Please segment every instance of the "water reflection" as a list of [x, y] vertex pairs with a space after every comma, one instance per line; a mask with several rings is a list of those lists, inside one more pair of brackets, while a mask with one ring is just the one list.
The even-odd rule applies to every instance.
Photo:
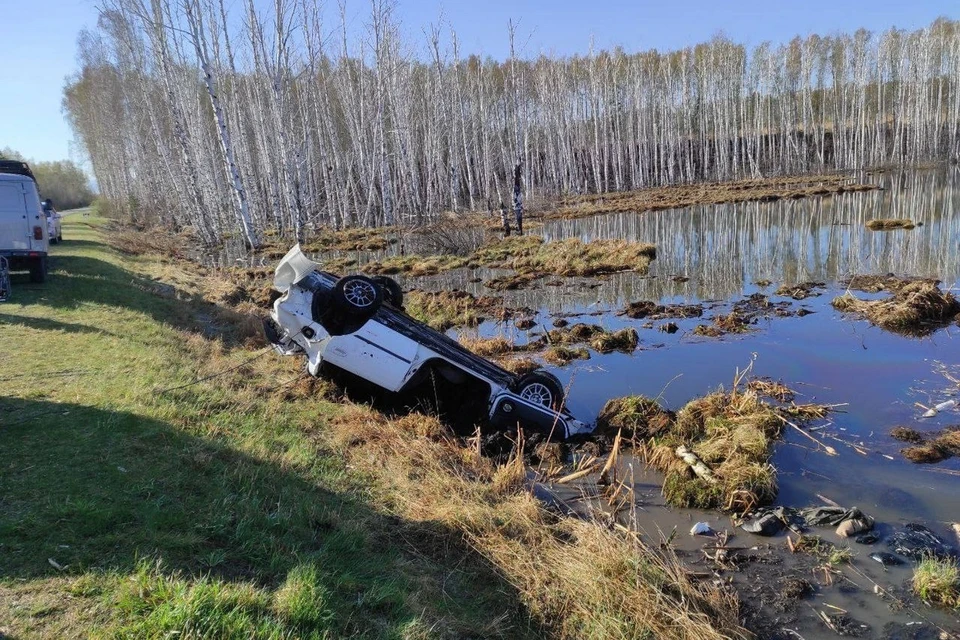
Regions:
[[[746, 292], [757, 279], [792, 283], [810, 280], [833, 282], [855, 273], [895, 273], [903, 275], [934, 276], [953, 284], [960, 276], [960, 254], [957, 250], [960, 228], [960, 189], [956, 188], [958, 169], [887, 174], [880, 178], [883, 191], [860, 192], [820, 198], [700, 206], [656, 212], [611, 214], [588, 218], [548, 222], [543, 232], [547, 241], [576, 237], [586, 241], [615, 238], [657, 243], [658, 257], [651, 272], [660, 276], [681, 275], [690, 276], [689, 286], [679, 288], [668, 278], [632, 281], [633, 297], [656, 299], [679, 296], [689, 299], [728, 299]], [[875, 218], [909, 218], [924, 224], [911, 231], [874, 232], [866, 229], [865, 222]]]

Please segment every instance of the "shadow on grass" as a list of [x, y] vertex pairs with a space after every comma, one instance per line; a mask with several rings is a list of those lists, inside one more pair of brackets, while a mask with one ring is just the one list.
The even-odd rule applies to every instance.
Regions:
[[[66, 254], [51, 257], [50, 272], [46, 283], [40, 284], [30, 283], [28, 274], [13, 274], [11, 303], [24, 305], [41, 304], [71, 311], [85, 305], [105, 305], [146, 314], [155, 320], [178, 329], [202, 334], [209, 338], [219, 338], [230, 347], [244, 344], [251, 335], [251, 323], [234, 310], [208, 301], [197, 295], [183, 291], [169, 284], [152, 280], [97, 258]], [[89, 241], [89, 246], [103, 249], [103, 245]]]
[[[294, 624], [296, 634], [391, 635], [419, 621], [425, 609], [450, 624], [455, 635], [504, 635], [530, 635], [515, 590], [465, 550], [457, 535], [437, 525], [408, 522], [376, 512], [346, 495], [324, 489], [315, 478], [340, 474], [333, 457], [319, 452], [305, 469], [294, 471], [179, 431], [169, 424], [130, 413], [107, 411], [76, 405], [0, 397], [0, 570], [0, 583], [65, 575], [112, 574], [140, 576], [120, 581], [156, 584], [165, 580], [241, 583], [279, 594], [289, 592], [289, 582], [308, 583], [314, 622]], [[149, 618], [164, 598], [153, 592], [145, 596], [129, 595], [113, 605], [128, 625]], [[62, 575], [48, 559], [66, 568]], [[490, 625], [500, 616], [505, 624]]]
[[65, 322], [43, 318], [16, 315], [0, 313], [0, 326], [8, 325], [25, 327], [36, 330], [47, 331], [58, 331], [74, 333], [109, 334], [111, 333], [102, 329], [81, 324]]

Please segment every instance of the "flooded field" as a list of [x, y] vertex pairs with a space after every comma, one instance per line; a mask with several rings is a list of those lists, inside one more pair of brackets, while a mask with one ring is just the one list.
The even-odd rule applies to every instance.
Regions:
[[[890, 429], [903, 425], [929, 434], [960, 423], [960, 414], [953, 409], [922, 419], [923, 409], [960, 396], [960, 387], [949, 378], [960, 377], [960, 328], [951, 325], [923, 338], [902, 337], [836, 311], [829, 302], [845, 291], [844, 281], [854, 274], [888, 274], [938, 278], [943, 289], [956, 291], [960, 273], [960, 171], [882, 174], [883, 190], [800, 200], [693, 207], [680, 210], [549, 221], [542, 232], [547, 240], [616, 238], [655, 243], [659, 253], [648, 274], [622, 273], [599, 279], [543, 279], [524, 289], [504, 292], [505, 305], [535, 309], [535, 327], [523, 331], [508, 323], [484, 322], [476, 332], [524, 343], [551, 328], [555, 318], [599, 324], [608, 330], [634, 326], [640, 334], [640, 346], [633, 354], [590, 352], [590, 359], [551, 369], [569, 388], [568, 406], [579, 418], [592, 421], [609, 398], [635, 394], [658, 397], [673, 410], [722, 386], [729, 389], [737, 372], [752, 364], [754, 375], [780, 380], [798, 392], [798, 401], [840, 405], [816, 436], [836, 449], [838, 456], [827, 456], [808, 440], [788, 430], [774, 454], [780, 489], [776, 504], [798, 507], [821, 503], [818, 494], [845, 506], [857, 506], [877, 519], [881, 531], [909, 522], [922, 522], [955, 544], [949, 524], [960, 519], [960, 459], [954, 458], [932, 465], [915, 465], [901, 457], [902, 444], [889, 436]], [[639, 510], [634, 510], [635, 526], [654, 536], [678, 527], [680, 547], [697, 545], [686, 533], [692, 523], [706, 518], [716, 525], [730, 521], [713, 514], [663, 508], [657, 478], [636, 481]], [[708, 337], [694, 335], [694, 328], [755, 292], [811, 314], [761, 318], [747, 333]], [[665, 321], [634, 320], [618, 313], [625, 305], [642, 300], [703, 305], [703, 318], [675, 319], [676, 334], [657, 330]], [[856, 618], [869, 620], [876, 633], [887, 623], [903, 623], [882, 600], [852, 590], [836, 592], [829, 600], [835, 606], [857, 609]], [[491, 293], [481, 284], [498, 272], [461, 270], [426, 278], [407, 278], [404, 286], [430, 290], [461, 289], [480, 295]], [[873, 582], [902, 586], [912, 573], [908, 566], [887, 569], [866, 557], [874, 548], [853, 544], [864, 590]], [[870, 231], [865, 223], [875, 218], [909, 218], [923, 224], [911, 230]], [[824, 283], [801, 301], [775, 294], [778, 286], [811, 281]], [[559, 489], [559, 496], [589, 496], [594, 490], [589, 482]], [[809, 639], [826, 630], [816, 619], [794, 625]], [[637, 479], [641, 463], [628, 457], [621, 465]], [[767, 540], [741, 533], [737, 543], [757, 544]], [[927, 612], [948, 627], [950, 618]], [[880, 637], [920, 637], [889, 633]], [[877, 297], [857, 291], [860, 298]]]
[[[474, 328], [449, 330], [465, 339], [501, 337], [514, 346], [543, 340], [546, 332], [565, 323], [588, 323], [610, 331], [635, 328], [640, 338], [636, 350], [590, 353], [564, 366], [550, 366], [538, 349], [525, 354], [555, 373], [568, 389], [567, 406], [577, 418], [592, 423], [609, 399], [635, 394], [655, 398], [672, 411], [721, 388], [730, 390], [738, 371], [782, 382], [797, 393], [797, 402], [830, 405], [835, 409], [811, 431], [821, 445], [788, 428], [772, 455], [780, 491], [774, 505], [797, 507], [823, 504], [825, 498], [845, 507], [857, 506], [875, 519], [881, 537], [909, 523], [923, 523], [953, 545], [958, 542], [949, 524], [960, 521], [960, 456], [929, 464], [911, 464], [900, 452], [906, 445], [890, 436], [893, 427], [906, 426], [928, 436], [960, 423], [955, 406], [924, 419], [926, 409], [960, 396], [960, 327], [954, 324], [927, 330], [925, 337], [910, 337], [884, 330], [859, 317], [838, 312], [830, 302], [847, 291], [851, 276], [869, 274], [941, 280], [941, 290], [957, 293], [960, 280], [960, 170], [952, 167], [938, 170], [883, 173], [859, 178], [879, 183], [883, 189], [807, 198], [701, 206], [642, 213], [612, 213], [572, 219], [547, 219], [534, 231], [546, 241], [624, 241], [655, 244], [657, 254], [648, 271], [622, 272], [595, 277], [559, 277], [540, 273], [506, 291], [490, 289], [488, 282], [515, 273], [509, 269], [458, 267], [428, 276], [393, 275], [407, 291], [464, 291], [491, 299], [516, 312], [508, 320], [486, 320]], [[960, 626], [955, 617], [931, 609], [897, 611], [897, 594], [907, 594], [913, 564], [887, 568], [868, 557], [885, 545], [863, 546], [838, 538], [831, 529], [815, 533], [852, 550], [853, 563], [835, 577], [806, 559], [787, 553], [784, 536], [765, 538], [739, 532], [733, 544], [752, 549], [752, 569], [735, 572], [734, 584], [757, 599], [755, 628], [783, 627], [769, 637], [835, 637], [811, 607], [796, 603], [793, 609], [780, 602], [777, 584], [800, 577], [819, 585], [816, 606], [838, 607], [871, 626], [864, 638], [937, 638], [942, 630]], [[629, 455], [621, 455], [616, 474], [632, 488], [633, 504], [614, 515], [624, 524], [655, 540], [666, 539], [695, 566], [703, 564], [702, 541], [686, 534], [693, 523], [706, 520], [719, 530], [736, 530], [728, 515], [667, 507], [659, 491], [663, 478]], [[315, 256], [322, 262], [349, 261], [355, 271], [367, 263], [426, 253], [415, 237], [407, 236], [374, 251], [331, 251]], [[561, 486], [539, 485], [546, 499], [581, 512], [600, 494], [595, 475]], [[625, 313], [630, 306], [640, 302], [697, 308], [689, 317], [650, 319], [646, 313]], [[748, 323], [729, 333], [708, 330], [733, 309], [744, 311]], [[873, 231], [867, 224], [878, 219], [911, 220], [913, 228]], [[472, 251], [491, 235], [489, 229], [463, 229]], [[852, 291], [861, 300], [880, 299], [889, 294]], [[247, 266], [269, 266], [274, 260], [261, 259]], [[824, 445], [834, 448], [838, 455], [826, 455]]]

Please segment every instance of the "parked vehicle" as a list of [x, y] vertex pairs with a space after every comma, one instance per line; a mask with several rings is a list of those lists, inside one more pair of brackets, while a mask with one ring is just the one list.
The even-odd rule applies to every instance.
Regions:
[[464, 391], [464, 397], [482, 400], [490, 423], [497, 428], [523, 427], [553, 434], [556, 440], [591, 431], [590, 427], [572, 417], [564, 406], [564, 388], [556, 377], [543, 370], [518, 376], [471, 352], [454, 340], [407, 315], [402, 308], [402, 291], [395, 281], [386, 277], [372, 278], [361, 275], [337, 276], [321, 270], [320, 265], [305, 256], [297, 245], [287, 253], [276, 268], [274, 286], [282, 295], [276, 302], [269, 318], [264, 321], [265, 334], [278, 352], [284, 355], [306, 354], [308, 372], [317, 377], [323, 365], [333, 365], [391, 392], [406, 393], [440, 376]]
[[29, 270], [31, 282], [44, 282], [46, 278], [49, 242], [49, 234], [34, 177], [26, 163], [14, 161], [0, 161], [0, 254], [8, 260], [11, 271]]
[[42, 201], [42, 208], [47, 220], [48, 235], [51, 244], [59, 244], [62, 240], [62, 217], [60, 213], [56, 211], [51, 200], [47, 199]]

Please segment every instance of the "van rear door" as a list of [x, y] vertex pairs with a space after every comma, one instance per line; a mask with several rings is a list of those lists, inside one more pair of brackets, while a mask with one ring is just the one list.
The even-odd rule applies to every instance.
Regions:
[[28, 216], [28, 211], [23, 183], [19, 181], [6, 181], [0, 180], [0, 251], [30, 251], [33, 234]]

